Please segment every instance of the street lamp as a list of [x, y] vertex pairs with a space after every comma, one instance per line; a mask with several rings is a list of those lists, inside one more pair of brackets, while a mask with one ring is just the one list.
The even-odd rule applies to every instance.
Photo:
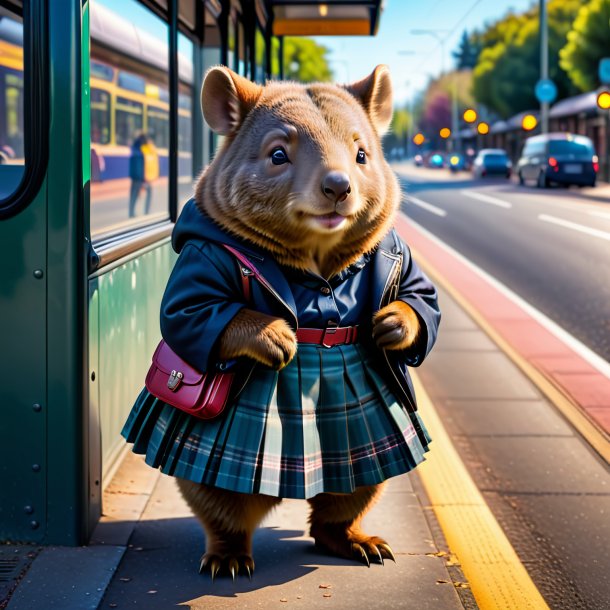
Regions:
[[[451, 30], [439, 29], [412, 29], [411, 33], [415, 35], [431, 35], [439, 42], [441, 50], [441, 72], [443, 76], [445, 72], [445, 44], [447, 37], [440, 34], [449, 34]], [[455, 139], [457, 133], [458, 127], [457, 91], [457, 81], [454, 74], [452, 85], [452, 131]]]

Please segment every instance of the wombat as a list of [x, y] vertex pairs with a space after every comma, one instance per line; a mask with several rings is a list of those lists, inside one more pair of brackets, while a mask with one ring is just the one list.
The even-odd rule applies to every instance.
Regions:
[[[348, 86], [279, 82], [257, 85], [224, 67], [213, 67], [205, 77], [201, 100], [204, 116], [213, 131], [225, 137], [215, 158], [197, 181], [194, 199], [186, 205], [173, 233], [173, 247], [180, 253], [160, 307], [163, 339], [185, 360], [200, 371], [212, 370], [219, 363], [238, 363], [241, 389], [221, 416], [211, 421], [196, 420], [142, 391], [122, 432], [149, 464], [177, 477], [179, 488], [206, 532], [206, 550], [200, 562], [200, 572], [253, 575], [252, 536], [261, 519], [285, 497], [306, 499], [311, 506], [310, 533], [318, 547], [336, 555], [366, 562], [395, 558], [386, 540], [363, 533], [359, 525], [388, 478], [408, 472], [423, 460], [431, 440], [417, 412], [407, 367], [420, 365], [435, 341], [440, 316], [435, 288], [412, 259], [408, 248], [391, 227], [402, 195], [396, 178], [383, 156], [380, 139], [392, 118], [392, 90], [388, 68], [380, 65], [367, 77]], [[254, 263], [266, 281], [251, 280], [249, 297], [243, 291], [240, 264], [222, 245], [234, 246]]]

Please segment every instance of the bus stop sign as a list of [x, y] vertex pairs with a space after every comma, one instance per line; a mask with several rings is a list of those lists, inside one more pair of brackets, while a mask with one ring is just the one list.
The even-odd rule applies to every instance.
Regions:
[[535, 89], [535, 93], [537, 100], [541, 103], [552, 103], [556, 99], [557, 95], [557, 88], [553, 81], [549, 79], [540, 79], [536, 84]]

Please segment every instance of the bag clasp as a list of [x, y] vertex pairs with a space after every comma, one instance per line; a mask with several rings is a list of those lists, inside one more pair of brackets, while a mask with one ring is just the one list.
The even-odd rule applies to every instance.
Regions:
[[172, 391], [176, 391], [180, 385], [184, 376], [182, 372], [174, 370], [172, 370], [167, 383], [167, 387]]

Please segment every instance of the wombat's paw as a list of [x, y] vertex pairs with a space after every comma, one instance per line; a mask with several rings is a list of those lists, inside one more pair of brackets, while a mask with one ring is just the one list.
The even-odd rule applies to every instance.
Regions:
[[240, 572], [247, 575], [251, 581], [254, 570], [254, 562], [251, 556], [246, 554], [237, 556], [227, 555], [229, 556], [222, 556], [218, 554], [206, 552], [200, 559], [199, 574], [209, 571], [213, 581], [219, 573], [231, 575], [233, 582]]
[[370, 567], [371, 561], [382, 564], [386, 558], [396, 561], [392, 550], [385, 540], [376, 536], [369, 536], [358, 529], [353, 527], [347, 527], [343, 524], [313, 524], [310, 533], [315, 540], [316, 546], [330, 552], [335, 555], [360, 561]]
[[292, 359], [296, 353], [297, 345], [295, 334], [285, 320], [244, 308], [233, 319], [227, 326], [220, 339], [219, 355], [221, 359], [229, 359], [241, 356], [247, 356], [265, 365], [278, 370], [287, 365]]
[[417, 315], [411, 307], [402, 301], [393, 301], [385, 307], [378, 311], [373, 318], [373, 337], [378, 347], [385, 349], [396, 350], [406, 349], [412, 346], [418, 338], [420, 330], [420, 324]]

